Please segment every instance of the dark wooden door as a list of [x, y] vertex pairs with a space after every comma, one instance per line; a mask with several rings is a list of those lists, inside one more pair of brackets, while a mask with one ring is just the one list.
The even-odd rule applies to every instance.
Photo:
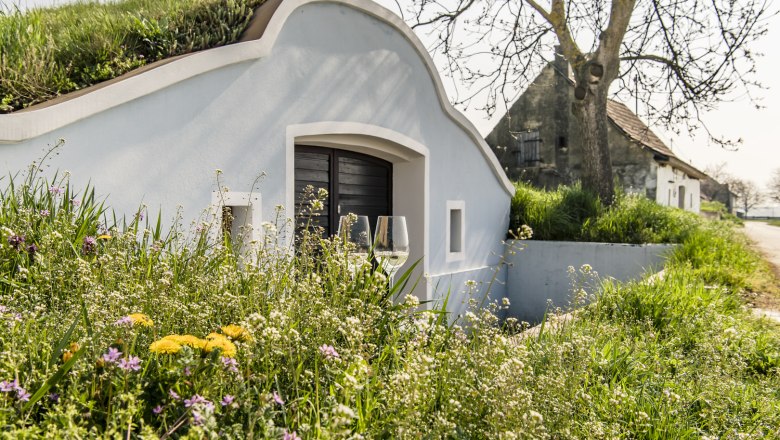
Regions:
[[321, 147], [303, 146], [295, 146], [295, 172], [296, 218], [299, 226], [306, 223], [306, 213], [301, 211], [305, 187], [310, 184], [315, 188], [325, 188], [328, 192], [328, 197], [324, 202], [324, 210], [311, 219], [313, 224], [323, 227], [325, 234], [331, 235], [337, 232], [339, 216], [351, 213], [368, 216], [373, 231], [375, 227], [377, 215], [392, 215], [392, 164], [376, 157], [342, 150]]

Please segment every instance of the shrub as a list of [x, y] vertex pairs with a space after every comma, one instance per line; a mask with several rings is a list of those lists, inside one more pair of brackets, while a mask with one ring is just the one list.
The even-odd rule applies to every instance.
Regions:
[[594, 219], [589, 219], [583, 226], [583, 235], [590, 241], [634, 243], [674, 243], [682, 241], [688, 233], [694, 229], [700, 221], [698, 216], [692, 213], [678, 209], [661, 206], [643, 196], [635, 194], [618, 194], [615, 203], [600, 216]]
[[571, 187], [561, 186], [554, 191], [539, 190], [525, 183], [515, 183], [516, 192], [511, 202], [510, 222], [512, 230], [524, 225], [530, 226], [534, 233], [534, 239], [541, 240], [578, 240], [582, 238], [582, 226], [588, 219], [598, 216], [603, 209], [596, 196], [582, 189], [578, 183]]
[[579, 183], [572, 186], [560, 186], [554, 191], [541, 190], [524, 183], [516, 183], [516, 192], [512, 200], [510, 216], [511, 229], [515, 229], [524, 224], [530, 226], [534, 232], [533, 239], [542, 240], [591, 241], [617, 243], [672, 243], [679, 242], [700, 222], [697, 215], [674, 208], [663, 207], [648, 199], [639, 195], [618, 192], [614, 204], [607, 208], [602, 205], [596, 196], [583, 189]]

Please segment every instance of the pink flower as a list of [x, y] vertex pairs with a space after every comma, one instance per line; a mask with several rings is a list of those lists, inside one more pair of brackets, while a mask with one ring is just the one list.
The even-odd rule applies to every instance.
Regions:
[[160, 414], [163, 410], [163, 407], [159, 405], [152, 410], [152, 412], [156, 415]]
[[137, 371], [141, 369], [140, 365], [140, 361], [141, 361], [139, 357], [134, 356], [129, 358], [125, 358], [119, 361], [118, 367], [126, 371]]
[[195, 394], [189, 399], [185, 399], [184, 403], [187, 408], [194, 406], [192, 405], [210, 403], [210, 401], [209, 401], [202, 396]]
[[14, 391], [19, 387], [18, 382], [16, 379], [10, 382], [7, 380], [0, 382], [0, 392], [10, 392]]
[[221, 357], [221, 360], [225, 368], [232, 372], [238, 373], [238, 362], [236, 359], [228, 357]]
[[179, 400], [180, 398], [180, 397], [175, 391], [171, 389], [169, 392], [170, 397], [174, 400]]
[[226, 394], [220, 402], [222, 406], [228, 406], [230, 405], [234, 402], [235, 398], [234, 396], [227, 394]]
[[284, 401], [279, 394], [275, 391], [273, 393], [273, 399], [276, 403], [280, 405], [284, 405], [285, 402]]
[[323, 344], [319, 349], [320, 353], [326, 358], [324, 359], [336, 359], [341, 357], [332, 345]]
[[124, 316], [118, 320], [113, 323], [115, 326], [131, 326], [133, 325], [133, 321], [131, 317], [129, 316]]
[[284, 432], [283, 440], [301, 440], [301, 439], [297, 434], [295, 431], [291, 432], [288, 432], [286, 429]]
[[17, 395], [17, 399], [21, 401], [29, 401], [30, 395], [24, 388], [18, 387], [16, 391]]
[[122, 354], [123, 353], [116, 348], [112, 347], [110, 347], [107, 353], [103, 354], [102, 357], [103, 361], [107, 362], [108, 363], [116, 363], [120, 358]]

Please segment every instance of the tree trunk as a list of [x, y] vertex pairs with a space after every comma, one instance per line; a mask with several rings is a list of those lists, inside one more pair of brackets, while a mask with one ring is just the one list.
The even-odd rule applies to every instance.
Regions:
[[[575, 99], [572, 110], [580, 128], [580, 138], [583, 152], [582, 173], [582, 184], [584, 188], [598, 195], [603, 204], [610, 206], [614, 201], [614, 186], [608, 138], [607, 91], [603, 84], [589, 84], [585, 88], [586, 92], [583, 99]], [[583, 75], [578, 74], [578, 88], [580, 83], [580, 79]], [[587, 72], [582, 72], [587, 76]]]

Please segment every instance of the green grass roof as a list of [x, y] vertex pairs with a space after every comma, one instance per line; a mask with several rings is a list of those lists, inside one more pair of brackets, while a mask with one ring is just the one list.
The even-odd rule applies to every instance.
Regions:
[[83, 2], [54, 8], [36, 9], [24, 12], [17, 9], [2, 11], [0, 15], [0, 112], [8, 113], [114, 78], [134, 69], [162, 59], [232, 43], [237, 41], [251, 20], [254, 10], [265, 0], [124, 0], [112, 3]]

